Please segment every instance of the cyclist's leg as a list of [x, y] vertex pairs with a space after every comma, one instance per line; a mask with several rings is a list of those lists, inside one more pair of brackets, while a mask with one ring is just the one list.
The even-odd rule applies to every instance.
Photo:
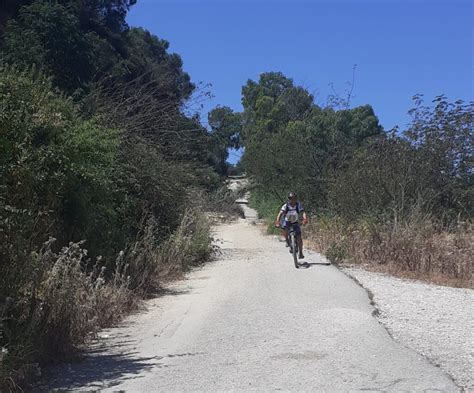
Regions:
[[289, 252], [292, 253], [293, 251], [292, 244], [290, 244], [290, 225], [288, 224], [287, 223], [285, 227], [285, 231], [286, 241], [287, 247], [289, 247]]
[[304, 258], [303, 249], [303, 242], [301, 230], [300, 226], [298, 225], [296, 233], [297, 235], [298, 246], [299, 252], [299, 256], [300, 258]]
[[289, 246], [288, 231], [289, 233], [288, 228], [288, 227], [285, 222], [282, 227], [283, 229], [283, 234], [285, 239], [286, 245], [287, 246]]

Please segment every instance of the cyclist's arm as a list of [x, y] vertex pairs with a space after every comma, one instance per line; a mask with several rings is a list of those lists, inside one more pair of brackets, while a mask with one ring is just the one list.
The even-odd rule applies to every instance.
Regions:
[[275, 223], [278, 223], [279, 225], [281, 217], [283, 215], [283, 211], [280, 211], [277, 216], [276, 221], [275, 219]]
[[280, 225], [280, 221], [282, 217], [286, 215], [286, 211], [285, 206], [287, 205], [283, 205], [279, 212], [275, 221], [275, 225], [278, 226]]
[[300, 212], [302, 213], [303, 223], [303, 224], [307, 224], [308, 222], [307, 216], [305, 211], [302, 205], [300, 204], [299, 203]]

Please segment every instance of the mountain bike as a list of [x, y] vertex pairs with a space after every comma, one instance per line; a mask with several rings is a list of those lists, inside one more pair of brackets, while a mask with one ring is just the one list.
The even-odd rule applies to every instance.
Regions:
[[291, 223], [288, 232], [288, 240], [290, 249], [290, 253], [292, 254], [294, 261], [295, 268], [299, 268], [301, 266], [300, 265], [298, 261], [298, 253], [299, 251], [298, 246], [298, 242], [296, 230], [296, 225], [297, 227], [298, 223], [293, 223], [292, 225]]
[[[296, 223], [290, 223], [289, 225], [288, 234], [287, 245], [290, 249], [290, 253], [292, 254], [294, 261], [295, 268], [299, 269], [300, 265], [298, 259], [299, 250], [297, 233], [296, 228], [298, 224], [298, 222], [294, 222]], [[278, 229], [283, 227], [281, 225], [277, 225]]]

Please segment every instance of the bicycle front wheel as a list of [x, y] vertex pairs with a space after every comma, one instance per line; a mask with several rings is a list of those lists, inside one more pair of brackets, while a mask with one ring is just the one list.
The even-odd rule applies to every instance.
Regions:
[[292, 253], [294, 261], [295, 267], [298, 268], [299, 268], [298, 257], [298, 248], [296, 240], [296, 237], [294, 233], [292, 233], [291, 236], [291, 241]]

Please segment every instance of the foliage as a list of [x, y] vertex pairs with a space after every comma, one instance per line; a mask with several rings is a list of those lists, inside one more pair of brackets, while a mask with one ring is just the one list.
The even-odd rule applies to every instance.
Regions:
[[330, 108], [322, 109], [313, 103], [313, 97], [301, 87], [295, 87], [291, 79], [286, 78], [280, 73], [263, 73], [258, 83], [250, 81], [243, 87], [244, 121], [242, 138], [245, 146], [243, 161], [247, 173], [252, 176], [262, 188], [284, 195], [291, 189], [296, 189], [309, 207], [327, 207], [327, 187], [332, 173], [345, 165], [356, 149], [369, 139], [379, 136], [382, 130], [371, 107], [367, 106], [336, 111]]
[[79, 20], [69, 9], [59, 3], [46, 1], [37, 1], [29, 5], [21, 8], [17, 19], [10, 20], [6, 28], [3, 51], [2, 55], [7, 63], [25, 67], [33, 65], [54, 78], [55, 85], [71, 92], [78, 88], [85, 82], [91, 80], [98, 67], [93, 45], [96, 38], [89, 33], [85, 35], [81, 28]]
[[436, 97], [433, 101], [433, 106], [428, 106], [423, 103], [422, 96], [414, 96], [415, 108], [409, 112], [412, 116], [412, 122], [403, 135], [416, 149], [418, 158], [421, 168], [417, 180], [422, 182], [425, 189], [429, 190], [431, 197], [431, 206], [436, 217], [443, 217], [443, 221], [452, 221], [458, 215], [465, 218], [472, 218], [474, 210], [473, 199], [474, 174], [473, 170], [474, 160], [474, 102], [466, 103], [461, 100], [450, 102], [443, 96]]
[[400, 220], [409, 216], [415, 208], [435, 217], [443, 225], [452, 223], [460, 217], [467, 219], [472, 218], [473, 152], [473, 105], [458, 101], [450, 103], [442, 96], [436, 98], [432, 107], [424, 105], [421, 96], [414, 97], [416, 107], [410, 111], [413, 120], [406, 131], [387, 133], [383, 131], [371, 106], [366, 105], [350, 109], [346, 106], [341, 109], [321, 108], [314, 104], [310, 94], [280, 73], [263, 73], [257, 83], [249, 80], [242, 90], [244, 107], [241, 140], [245, 147], [243, 162], [246, 171], [261, 189], [271, 194], [284, 195], [290, 190], [296, 190], [310, 210], [331, 211], [351, 219], [369, 215], [376, 216], [380, 220]]
[[106, 202], [111, 199], [111, 171], [115, 161], [118, 138], [117, 132], [99, 127], [92, 121], [81, 120], [70, 101], [51, 92], [51, 84], [43, 77], [33, 78], [28, 74], [9, 68], [2, 68], [0, 72], [0, 147], [1, 151], [0, 172], [1, 241], [0, 254], [3, 261], [11, 261], [2, 263], [2, 291], [10, 285], [21, 285], [21, 277], [28, 277], [18, 273], [28, 271], [27, 257], [29, 250], [38, 248], [51, 235], [63, 241], [79, 240], [93, 231], [97, 242], [105, 241], [102, 247], [107, 248], [107, 237], [100, 233], [116, 218]]
[[[125, 22], [126, 13], [134, 0], [9, 0], [1, 4], [0, 32], [0, 152], [0, 309], [1, 345], [10, 355], [1, 357], [0, 372], [3, 381], [17, 381], [38, 369], [36, 364], [62, 357], [71, 349], [83, 343], [100, 327], [112, 322], [132, 305], [136, 299], [156, 287], [169, 269], [175, 274], [208, 258], [211, 252], [209, 227], [192, 196], [196, 193], [212, 192], [220, 187], [221, 179], [209, 157], [223, 157], [227, 148], [219, 132], [214, 136], [202, 126], [197, 115], [190, 115], [187, 106], [192, 107], [196, 88], [185, 71], [179, 55], [168, 52], [169, 43], [140, 28], [129, 28]], [[196, 90], [205, 98], [207, 93]]]
[[417, 96], [415, 109], [411, 111], [413, 118], [412, 124], [400, 135], [392, 134], [361, 147], [351, 159], [344, 170], [337, 173], [329, 188], [331, 207], [346, 217], [353, 218], [371, 213], [386, 219], [402, 220], [410, 215], [414, 209], [418, 209], [438, 220], [441, 225], [454, 224], [459, 218], [470, 219], [473, 213], [472, 199], [473, 181], [472, 164], [474, 147], [472, 134], [474, 110], [473, 104], [467, 105], [460, 101], [450, 104], [442, 97], [435, 99], [433, 108], [424, 106]]
[[239, 113], [234, 113], [230, 107], [218, 107], [209, 112], [208, 117], [208, 121], [211, 131], [211, 140], [213, 145], [210, 150], [210, 156], [208, 162], [215, 168], [217, 172], [223, 175], [227, 174], [229, 167], [227, 161], [229, 153], [228, 154], [228, 149], [238, 149], [240, 146], [240, 137], [242, 126], [241, 117]]

